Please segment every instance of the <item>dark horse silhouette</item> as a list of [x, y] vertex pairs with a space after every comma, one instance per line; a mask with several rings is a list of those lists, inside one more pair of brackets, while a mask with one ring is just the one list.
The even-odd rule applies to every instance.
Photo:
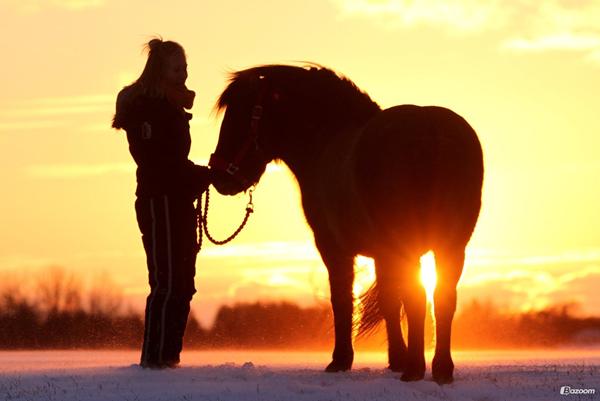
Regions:
[[[419, 257], [431, 249], [435, 254], [438, 280], [434, 295], [436, 330], [436, 347], [432, 367], [433, 379], [439, 383], [452, 382], [454, 367], [450, 352], [451, 325], [456, 305], [456, 286], [463, 268], [465, 248], [472, 234], [480, 211], [483, 174], [482, 149], [474, 131], [464, 119], [446, 108], [403, 105], [383, 110], [349, 80], [319, 66], [267, 65], [234, 72], [216, 107], [220, 110], [226, 109], [217, 146], [210, 162], [214, 172], [214, 186], [221, 194], [232, 195], [244, 191], [258, 182], [270, 160], [280, 160], [287, 164], [297, 179], [300, 188], [305, 216], [314, 233], [316, 245], [328, 270], [335, 329], [335, 345], [331, 362], [325, 370], [331, 372], [349, 370], [352, 364], [353, 301], [354, 257], [359, 254], [374, 258], [377, 281], [365, 298], [362, 330], [367, 330], [384, 318], [386, 323], [390, 369], [402, 372], [402, 381], [422, 380], [425, 371], [424, 344], [425, 292], [419, 280]], [[404, 343], [400, 323], [402, 305], [408, 320], [408, 347]]]

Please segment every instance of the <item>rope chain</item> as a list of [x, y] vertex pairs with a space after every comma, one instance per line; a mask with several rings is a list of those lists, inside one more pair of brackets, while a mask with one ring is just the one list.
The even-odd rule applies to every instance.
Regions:
[[203, 193], [198, 197], [196, 211], [199, 231], [197, 252], [199, 252], [203, 243], [203, 234], [205, 234], [209, 241], [216, 245], [223, 245], [233, 240], [244, 228], [250, 216], [254, 211], [253, 199], [252, 199], [254, 187], [249, 190], [249, 201], [246, 207], [246, 212], [242, 222], [236, 230], [230, 236], [223, 240], [216, 240], [210, 233], [208, 229], [208, 212], [210, 201], [210, 191], [208, 188], [205, 192], [206, 196], [204, 199], [204, 210], [202, 210], [202, 199], [205, 193]]

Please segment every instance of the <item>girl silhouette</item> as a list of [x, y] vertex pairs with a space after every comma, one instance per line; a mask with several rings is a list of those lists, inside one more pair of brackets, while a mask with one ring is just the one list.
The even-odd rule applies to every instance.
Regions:
[[184, 110], [192, 107], [195, 93], [186, 88], [187, 70], [186, 56], [183, 47], [177, 43], [154, 38], [146, 45], [148, 57], [144, 70], [135, 82], [121, 90], [117, 97], [116, 110], [112, 126], [126, 131], [130, 152], [137, 165], [137, 184], [135, 208], [143, 244], [146, 254], [150, 288], [145, 311], [145, 329], [140, 365], [145, 368], [173, 368], [179, 364], [183, 337], [190, 308], [190, 302], [195, 291], [194, 282], [197, 247], [196, 218], [193, 201], [210, 185], [208, 167], [196, 165], [188, 159], [191, 142], [189, 122], [192, 116]]

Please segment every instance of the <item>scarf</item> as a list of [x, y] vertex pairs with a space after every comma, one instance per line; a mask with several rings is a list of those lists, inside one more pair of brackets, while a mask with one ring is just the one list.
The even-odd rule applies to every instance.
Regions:
[[184, 85], [176, 86], [168, 85], [164, 85], [164, 92], [168, 101], [173, 105], [179, 108], [188, 109], [192, 108], [195, 96], [195, 92], [189, 89]]

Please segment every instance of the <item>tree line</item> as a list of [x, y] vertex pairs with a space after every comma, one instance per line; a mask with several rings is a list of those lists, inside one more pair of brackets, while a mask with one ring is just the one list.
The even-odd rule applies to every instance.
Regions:
[[[143, 314], [126, 306], [116, 285], [107, 285], [107, 280], [101, 280], [103, 288], [92, 288], [84, 291], [80, 283], [74, 276], [59, 269], [54, 269], [37, 282], [33, 296], [17, 282], [5, 281], [0, 290], [0, 349], [104, 348], [139, 348], [143, 334]], [[191, 313], [186, 332], [185, 345], [190, 348], [259, 348], [330, 349], [333, 339], [333, 320], [329, 303], [306, 308], [287, 302], [255, 302], [221, 307], [211, 327], [205, 329]], [[600, 317], [577, 317], [574, 305], [561, 305], [539, 311], [507, 314], [490, 302], [473, 301], [462, 307], [453, 322], [453, 346], [459, 348], [502, 348], [600, 344]], [[386, 346], [385, 331], [382, 326], [373, 336], [357, 339], [357, 348], [385, 350]], [[429, 316], [426, 325], [427, 344], [433, 345], [433, 322]]]

